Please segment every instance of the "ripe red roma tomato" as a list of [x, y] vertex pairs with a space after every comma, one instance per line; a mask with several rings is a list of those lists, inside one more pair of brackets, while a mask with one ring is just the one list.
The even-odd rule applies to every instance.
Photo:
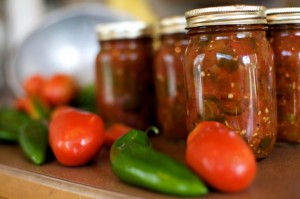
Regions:
[[186, 157], [186, 161], [189, 166], [211, 186], [219, 190], [227, 192], [234, 192], [241, 191], [248, 187], [254, 179], [257, 169], [256, 160], [254, 155], [250, 148], [241, 137], [221, 123], [217, 122], [200, 122], [188, 137], [187, 142]]
[[76, 93], [77, 89], [76, 83], [73, 77], [69, 75], [65, 74], [56, 74], [46, 81], [43, 87], [42, 92], [43, 97], [51, 104], [55, 106], [67, 104], [73, 99]]
[[125, 134], [132, 129], [132, 128], [123, 124], [116, 123], [109, 127], [105, 132], [105, 143], [107, 146], [111, 146], [115, 141], [123, 135]]
[[74, 108], [62, 112], [55, 117], [50, 121], [49, 130], [49, 142], [52, 150], [57, 160], [62, 164], [68, 166], [77, 166], [82, 165], [90, 161], [97, 153], [100, 149], [104, 142], [104, 124], [102, 120], [98, 115], [91, 113], [78, 110]]
[[42, 93], [42, 89], [44, 85], [45, 81], [45, 80], [42, 76], [38, 74], [35, 74], [30, 76], [24, 81], [23, 86], [23, 88], [26, 94], [27, 95], [33, 97], [41, 97]]
[[50, 117], [52, 121], [55, 117], [56, 117], [63, 112], [76, 109], [73, 107], [66, 105], [62, 105], [54, 107], [54, 109], [52, 111]]

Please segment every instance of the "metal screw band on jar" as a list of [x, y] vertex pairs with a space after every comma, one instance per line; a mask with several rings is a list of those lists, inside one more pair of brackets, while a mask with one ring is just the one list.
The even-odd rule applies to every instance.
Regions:
[[121, 39], [129, 39], [143, 37], [151, 37], [152, 35], [152, 27], [148, 24], [146, 22], [140, 21], [126, 21], [122, 22], [118, 22], [102, 24], [98, 24], [95, 28], [98, 35], [98, 39], [102, 41], [106, 40]]
[[267, 9], [266, 12], [268, 24], [292, 24], [299, 23], [300, 25], [300, 7], [286, 7], [284, 8], [277, 8]]
[[160, 23], [160, 27], [159, 28], [160, 34], [169, 34], [180, 33], [184, 33], [187, 31], [185, 30], [186, 24], [186, 20], [184, 16], [175, 16], [173, 17], [169, 17], [161, 19]]
[[187, 22], [187, 29], [200, 26], [223, 25], [227, 25], [250, 24], [267, 24], [265, 12], [266, 8], [264, 6], [244, 5], [232, 5], [230, 6], [225, 6], [213, 7], [203, 8], [191, 10], [186, 12], [185, 15]]

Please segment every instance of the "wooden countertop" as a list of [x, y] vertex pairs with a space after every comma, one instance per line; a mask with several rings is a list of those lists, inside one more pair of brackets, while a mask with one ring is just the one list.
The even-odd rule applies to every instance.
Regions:
[[[160, 194], [140, 188], [128, 185], [118, 180], [110, 168], [108, 156], [109, 152], [105, 147], [89, 165], [78, 167], [65, 167], [61, 165], [53, 159], [41, 166], [36, 166], [27, 160], [18, 146], [10, 144], [0, 143], [0, 197], [9, 198], [129, 198], [154, 198], [161, 199], [176, 198], [171, 196]], [[202, 198], [230, 199], [241, 198], [245, 199], [272, 198], [300, 198], [300, 145], [295, 145], [277, 144], [274, 150], [269, 157], [258, 162], [258, 173], [254, 182], [248, 189], [240, 193], [231, 194], [227, 193], [220, 193], [213, 191], [208, 195]], [[184, 144], [165, 142], [164, 138], [156, 137], [151, 139], [154, 147], [174, 157], [180, 161], [183, 161], [184, 153]]]
[[[24, 199], [29, 198], [61, 198], [65, 199], [70, 198], [142, 198], [171, 199], [176, 197], [157, 193], [123, 183], [114, 175], [110, 167], [109, 160], [109, 150], [105, 147], [90, 164], [79, 167], [65, 167], [61, 165], [53, 158], [40, 167], [33, 164], [26, 159], [18, 145], [14, 144], [0, 143], [0, 198], [20, 198]], [[209, 199], [253, 199], [300, 198], [300, 145], [290, 145], [277, 143], [273, 151], [268, 158], [258, 162], [258, 172], [254, 182], [247, 190], [239, 193], [221, 193], [214, 191], [202, 198]], [[152, 146], [182, 162], [184, 161], [184, 150], [185, 146], [183, 142], [177, 143], [167, 141], [158, 136], [151, 138]], [[8, 98], [0, 98], [0, 104], [8, 104], [11, 100]]]

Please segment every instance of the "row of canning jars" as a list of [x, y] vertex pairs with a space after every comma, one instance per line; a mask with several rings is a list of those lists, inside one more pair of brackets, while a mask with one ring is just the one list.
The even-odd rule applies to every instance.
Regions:
[[[160, 27], [160, 38], [161, 44], [157, 51], [152, 50], [151, 28], [143, 22], [125, 22], [101, 25], [97, 27], [101, 49], [97, 57], [96, 68], [97, 105], [100, 114], [108, 123], [113, 122], [123, 123], [137, 128], [144, 129], [155, 123], [155, 117], [163, 134], [171, 138], [185, 138], [198, 122], [208, 120], [221, 122], [241, 135], [248, 143], [254, 152], [257, 158], [264, 158], [271, 152], [277, 136], [279, 141], [300, 142], [300, 81], [300, 31], [300, 8], [267, 9], [262, 6], [238, 5], [196, 9], [186, 12], [185, 17], [174, 17], [161, 20]], [[277, 106], [278, 108], [278, 124], [277, 121]], [[265, 37], [268, 31], [269, 38]], [[276, 66], [274, 68], [274, 56]]]

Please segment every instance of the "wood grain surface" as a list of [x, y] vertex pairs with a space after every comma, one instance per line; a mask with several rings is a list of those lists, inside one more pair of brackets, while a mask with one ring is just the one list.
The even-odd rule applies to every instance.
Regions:
[[[96, 158], [89, 165], [78, 167], [67, 167], [60, 165], [57, 161], [52, 158], [45, 164], [41, 166], [36, 166], [27, 160], [18, 146], [11, 144], [0, 143], [0, 197], [7, 198], [153, 198], [164, 199], [177, 197], [160, 194], [137, 187], [131, 186], [120, 181], [113, 173], [110, 167], [108, 155], [110, 150], [103, 148]], [[254, 182], [247, 190], [239, 193], [221, 193], [211, 190], [211, 193], [203, 198], [229, 199], [241, 198], [245, 199], [272, 198], [300, 198], [300, 146], [296, 145], [277, 144], [274, 150], [269, 157], [258, 162], [258, 173]], [[156, 149], [168, 154], [180, 161], [184, 162], [184, 143], [180, 142], [171, 142], [159, 137], [154, 137], [151, 140]]]

